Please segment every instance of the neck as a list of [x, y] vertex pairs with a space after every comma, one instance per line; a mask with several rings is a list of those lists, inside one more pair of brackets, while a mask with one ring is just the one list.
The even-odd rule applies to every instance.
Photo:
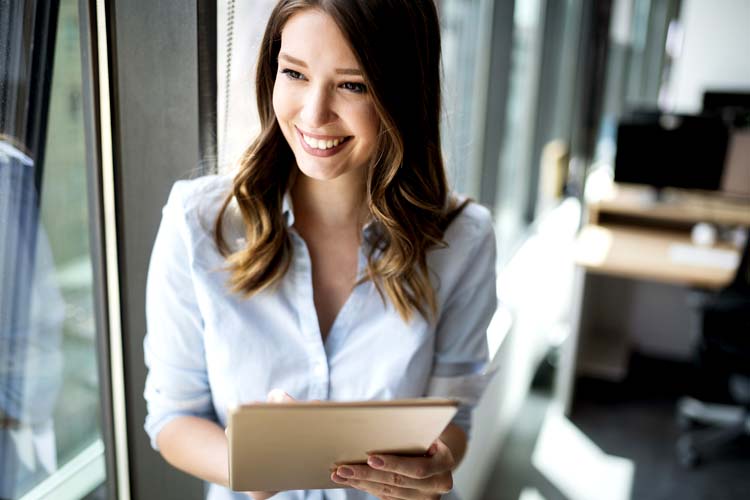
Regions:
[[295, 216], [295, 225], [312, 223], [317, 226], [345, 228], [353, 226], [358, 227], [363, 224], [367, 217], [367, 207], [365, 201], [365, 186], [364, 179], [356, 179], [346, 176], [328, 181], [322, 181], [310, 178], [299, 171], [291, 190]]

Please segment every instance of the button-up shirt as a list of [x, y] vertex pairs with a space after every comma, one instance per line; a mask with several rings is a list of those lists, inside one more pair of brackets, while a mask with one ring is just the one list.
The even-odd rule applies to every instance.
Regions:
[[[171, 420], [182, 415], [201, 416], [226, 427], [228, 408], [244, 402], [265, 401], [269, 391], [278, 387], [298, 400], [386, 400], [431, 396], [452, 397], [463, 403], [453, 422], [470, 432], [471, 408], [476, 403], [487, 377], [485, 370], [488, 356], [486, 329], [496, 307], [495, 240], [489, 211], [471, 202], [448, 227], [444, 236], [447, 247], [429, 250], [427, 258], [430, 277], [437, 296], [438, 316], [428, 320], [415, 312], [409, 321], [404, 321], [390, 301], [382, 299], [371, 280], [356, 285], [335, 319], [325, 340], [321, 335], [313, 298], [312, 264], [307, 246], [294, 227], [294, 214], [288, 194], [282, 205], [292, 245], [291, 266], [278, 284], [247, 299], [229, 290], [225, 258], [219, 253], [212, 236], [217, 211], [232, 185], [230, 176], [209, 176], [175, 183], [163, 212], [151, 259], [147, 283], [147, 331], [144, 346], [148, 374], [145, 389], [148, 411], [145, 426], [155, 450], [157, 433]], [[349, 489], [280, 492], [277, 500], [372, 498], [364, 493]], [[226, 216], [224, 237], [234, 251], [245, 245], [244, 232], [237, 208], [231, 204]], [[212, 483], [207, 497], [212, 500], [248, 499], [243, 495]], [[359, 251], [358, 276], [365, 274], [368, 236], [364, 233]], [[362, 231], [377, 230], [372, 223]]]

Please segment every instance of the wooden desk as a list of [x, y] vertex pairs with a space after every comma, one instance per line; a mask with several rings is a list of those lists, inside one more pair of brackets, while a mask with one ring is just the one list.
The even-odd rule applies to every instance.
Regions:
[[[670, 256], [670, 250], [675, 244], [692, 245], [689, 235], [684, 231], [652, 229], [621, 225], [587, 225], [580, 232], [576, 242], [576, 264], [591, 272], [629, 278], [656, 281], [702, 288], [717, 289], [727, 285], [733, 278], [735, 270], [709, 265], [688, 264], [677, 262]], [[721, 244], [713, 248], [731, 253], [738, 256], [739, 252], [733, 247], [727, 244]]]
[[[737, 270], [714, 266], [679, 263], [670, 254], [675, 245], [691, 245], [690, 228], [699, 221], [734, 227], [750, 227], [750, 200], [734, 200], [702, 194], [676, 192], [668, 194], [665, 200], [660, 202], [648, 202], [643, 188], [618, 186], [611, 197], [588, 206], [590, 223], [582, 228], [577, 239], [575, 260], [578, 267], [574, 294], [571, 333], [562, 347], [556, 395], [556, 399], [566, 414], [570, 411], [577, 366], [580, 320], [583, 307], [583, 291], [586, 273], [591, 273], [710, 289], [719, 289], [731, 282]], [[738, 255], [739, 251], [727, 244], [720, 244], [715, 248]]]
[[750, 200], [700, 192], [670, 189], [664, 190], [662, 200], [653, 200], [653, 192], [644, 186], [628, 185], [615, 185], [609, 196], [588, 205], [588, 221], [592, 224], [605, 224], [618, 220], [629, 221], [635, 225], [646, 223], [651, 225], [672, 227], [679, 226], [687, 227], [700, 222], [732, 226], [750, 227]]

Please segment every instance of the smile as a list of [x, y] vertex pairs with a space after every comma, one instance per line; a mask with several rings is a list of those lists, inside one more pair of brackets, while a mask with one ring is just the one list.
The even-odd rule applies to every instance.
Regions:
[[295, 127], [297, 133], [303, 148], [309, 154], [320, 157], [329, 157], [334, 155], [343, 149], [352, 136], [314, 136], [303, 133]]

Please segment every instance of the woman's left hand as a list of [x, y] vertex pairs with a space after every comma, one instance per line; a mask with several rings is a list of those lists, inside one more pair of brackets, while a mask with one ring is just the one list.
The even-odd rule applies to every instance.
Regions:
[[392, 455], [370, 455], [367, 465], [340, 465], [330, 477], [334, 482], [361, 490], [384, 500], [395, 499], [438, 499], [453, 488], [452, 470], [455, 466], [455, 461], [449, 447], [439, 439], [430, 447], [425, 457], [408, 457]]

